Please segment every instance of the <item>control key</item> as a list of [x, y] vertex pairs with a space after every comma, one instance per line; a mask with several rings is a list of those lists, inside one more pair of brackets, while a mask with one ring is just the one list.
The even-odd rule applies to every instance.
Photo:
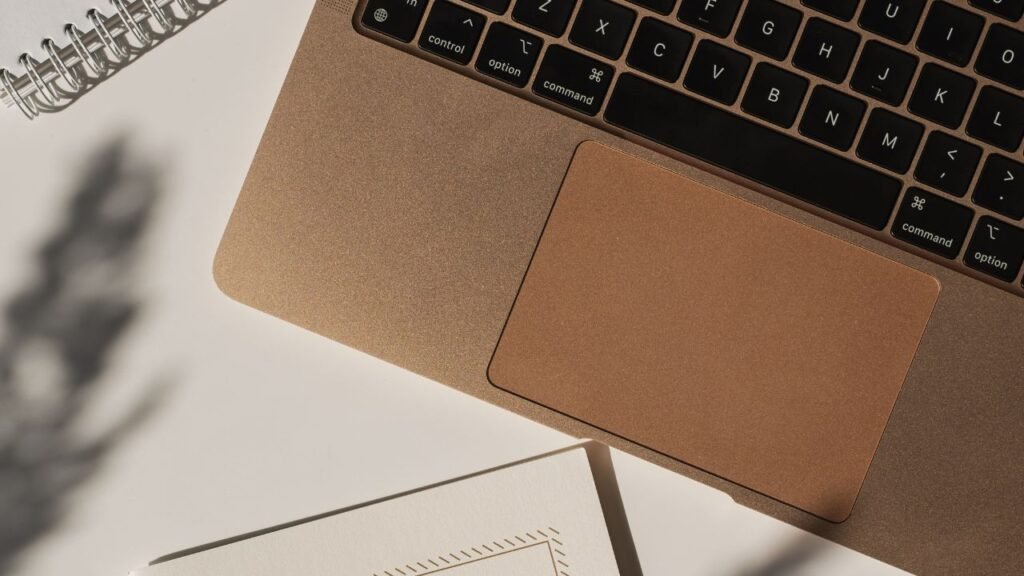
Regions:
[[467, 64], [471, 59], [486, 21], [483, 16], [444, 0], [436, 0], [424, 26], [419, 42], [421, 48], [462, 64]]

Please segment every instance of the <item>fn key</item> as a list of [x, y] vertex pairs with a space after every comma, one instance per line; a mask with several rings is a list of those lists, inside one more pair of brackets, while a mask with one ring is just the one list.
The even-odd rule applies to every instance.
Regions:
[[362, 24], [367, 27], [396, 38], [404, 42], [409, 42], [414, 37], [427, 4], [427, 0], [369, 0], [364, 10]]

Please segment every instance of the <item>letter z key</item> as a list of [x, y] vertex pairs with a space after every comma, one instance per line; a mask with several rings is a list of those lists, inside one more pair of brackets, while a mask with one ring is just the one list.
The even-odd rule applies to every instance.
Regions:
[[528, 26], [554, 36], [560, 36], [564, 33], [575, 5], [575, 0], [518, 0], [512, 12], [513, 19]]

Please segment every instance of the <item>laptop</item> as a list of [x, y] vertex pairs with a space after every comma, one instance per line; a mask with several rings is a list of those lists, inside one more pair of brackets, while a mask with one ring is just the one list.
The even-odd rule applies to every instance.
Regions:
[[1024, 564], [1024, 457], [1024, 222], [1024, 0], [322, 0], [318, 1], [223, 238], [214, 267], [219, 287], [238, 301], [570, 434], [593, 438], [725, 491], [735, 501], [915, 573], [1006, 574]]

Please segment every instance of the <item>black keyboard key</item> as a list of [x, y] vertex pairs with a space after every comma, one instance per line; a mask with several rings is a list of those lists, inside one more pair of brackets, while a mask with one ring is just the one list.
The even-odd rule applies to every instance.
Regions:
[[613, 60], [617, 59], [621, 55], [635, 22], [636, 12], [630, 9], [606, 0], [584, 0], [569, 35], [569, 40], [574, 44]]
[[825, 13], [842, 20], [847, 21], [851, 20], [858, 6], [860, 0], [801, 0], [802, 4], [821, 12]]
[[633, 3], [662, 14], [668, 14], [671, 12], [675, 5], [676, 0], [629, 0]]
[[860, 38], [858, 34], [815, 17], [808, 22], [796, 50], [793, 60], [794, 66], [839, 84], [845, 79], [858, 46]]
[[528, 26], [554, 36], [561, 36], [567, 27], [569, 20], [575, 6], [576, 0], [517, 0], [512, 12], [513, 19]]
[[808, 202], [877, 230], [886, 227], [901, 188], [899, 181], [867, 167], [696, 99], [629, 74], [622, 75], [609, 100], [604, 116], [610, 123], [784, 193]]
[[892, 235], [904, 241], [950, 259], [955, 258], [963, 246], [974, 217], [974, 210], [916, 188], [910, 188], [905, 194], [893, 222]]
[[918, 63], [918, 57], [903, 52], [877, 41], [869, 41], [865, 45], [851, 79], [851, 86], [859, 92], [871, 96], [896, 107], [903, 102]]
[[968, 11], [958, 8], [947, 2], [933, 2], [917, 41], [917, 46], [921, 51], [963, 67], [970, 61], [985, 23], [984, 18]]
[[840, 150], [848, 150], [851, 146], [862, 120], [866, 107], [864, 102], [822, 85], [818, 85], [813, 91], [799, 127], [802, 134]]
[[364, 26], [393, 37], [404, 42], [410, 42], [415, 35], [418, 28], [427, 4], [427, 0], [368, 0], [361, 21]]
[[519, 87], [525, 86], [532, 72], [542, 47], [542, 39], [500, 22], [491, 24], [477, 60], [476, 67], [480, 72]]
[[858, 156], [875, 164], [902, 174], [907, 172], [918, 148], [924, 129], [921, 125], [881, 108], [877, 108], [871, 113], [857, 149]]
[[971, 4], [979, 8], [1007, 19], [1014, 21], [1019, 20], [1024, 14], [1024, 0], [970, 0]]
[[428, 51], [462, 64], [467, 64], [472, 57], [486, 21], [483, 16], [444, 0], [436, 0], [428, 16], [419, 40], [420, 47]]
[[973, 211], [966, 207], [917, 188], [909, 188], [905, 194], [892, 227], [893, 236], [949, 259], [953, 259], [958, 255], [965, 240], [973, 218]]
[[932, 132], [928, 137], [915, 171], [915, 177], [918, 181], [960, 198], [965, 195], [973, 178], [982, 154], [981, 148], [940, 132]]
[[773, 0], [750, 0], [736, 32], [736, 41], [741, 45], [778, 60], [783, 60], [788, 54], [802, 19], [802, 14], [797, 10], [783, 5]]
[[611, 83], [614, 70], [611, 66], [561, 46], [553, 45], [548, 48], [533, 84], [533, 92], [589, 115], [595, 115], [600, 108]]
[[866, 0], [865, 4], [859, 19], [860, 26], [867, 30], [871, 31], [906, 45], [911, 39], [916, 28], [925, 4], [925, 0]]
[[980, 218], [964, 257], [964, 261], [968, 266], [1005, 281], [1012, 282], [1020, 270], [1024, 259], [1024, 230], [1010, 225], [990, 217], [985, 216]]
[[974, 192], [973, 199], [976, 204], [1000, 213], [1017, 220], [1024, 218], [1024, 165], [994, 153], [988, 157]]
[[749, 67], [751, 59], [747, 55], [705, 39], [699, 43], [684, 79], [683, 85], [697, 93], [725, 104], [731, 104], [736, 101]]
[[655, 18], [647, 17], [641, 21], [626, 58], [627, 65], [669, 82], [674, 82], [678, 79], [694, 38], [691, 33], [667, 24]]
[[1024, 99], [987, 85], [980, 93], [967, 126], [968, 134], [981, 140], [1010, 151], [1016, 151], [1024, 138]]
[[785, 128], [792, 126], [802, 103], [809, 83], [806, 79], [764, 62], [756, 66], [742, 103], [742, 109], [748, 113]]
[[503, 14], [507, 10], [511, 0], [465, 0], [469, 3], [480, 7], [496, 14]]
[[991, 27], [984, 42], [975, 67], [978, 72], [983, 75], [1018, 89], [1024, 89], [1024, 32], [1014, 30], [1006, 26], [999, 24]]
[[923, 68], [908, 105], [911, 112], [917, 115], [954, 129], [959, 127], [965, 115], [976, 85], [976, 81], [966, 76], [961, 75], [929, 62]]
[[682, 0], [677, 16], [680, 21], [720, 37], [726, 37], [730, 32], [741, 4], [741, 0]]

